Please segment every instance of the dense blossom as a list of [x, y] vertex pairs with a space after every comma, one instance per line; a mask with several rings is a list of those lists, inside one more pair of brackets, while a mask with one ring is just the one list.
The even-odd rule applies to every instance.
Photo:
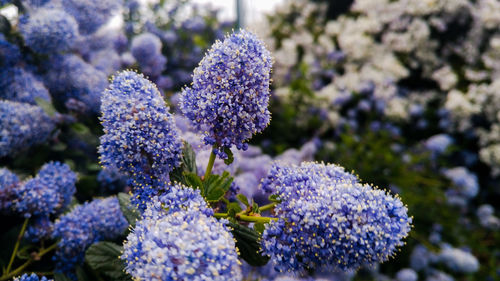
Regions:
[[0, 100], [0, 157], [2, 157], [13, 154], [21, 150], [26, 149], [33, 145], [44, 143], [49, 137], [54, 127], [54, 122], [40, 107], [27, 104], [4, 100]]
[[19, 61], [21, 57], [21, 53], [19, 47], [16, 45], [11, 43], [7, 40], [6, 39], [3, 33], [1, 34], [0, 35], [0, 66], [6, 67], [7, 66], [11, 66], [15, 64]]
[[35, 273], [33, 273], [30, 275], [26, 273], [21, 276], [17, 277], [14, 277], [13, 281], [53, 281], [53, 279], [48, 279], [44, 276], [43, 275], [40, 279]]
[[98, 70], [93, 66], [85, 61], [79, 56], [72, 54], [54, 56], [50, 61], [46, 63], [46, 67], [51, 70], [45, 74], [44, 79], [47, 87], [51, 92], [53, 99], [63, 103], [72, 98], [82, 102], [85, 107], [85, 111], [97, 113], [99, 109], [101, 94], [107, 85], [107, 78], [106, 74]]
[[85, 252], [88, 247], [94, 243], [106, 239], [114, 239], [121, 235], [128, 228], [128, 223], [122, 213], [116, 196], [103, 199], [94, 199], [92, 202], [77, 206], [68, 213], [63, 215], [55, 222], [53, 236], [54, 239], [60, 239], [54, 258], [56, 265], [56, 270], [67, 273], [71, 276], [75, 267], [83, 262]]
[[364, 265], [370, 265], [384, 261], [394, 254], [396, 247], [403, 244], [402, 238], [407, 237], [412, 219], [408, 217], [406, 208], [398, 197], [393, 197], [385, 192], [366, 185], [359, 184], [352, 175], [350, 176], [335, 166], [331, 167], [313, 163], [305, 163], [300, 166], [282, 167], [275, 165], [265, 183], [272, 186], [281, 203], [276, 206], [274, 211], [279, 220], [270, 223], [263, 234], [261, 243], [264, 253], [270, 256], [277, 270], [282, 271], [302, 272], [324, 268], [352, 270]]
[[6, 168], [0, 168], [0, 212], [7, 213], [11, 211], [12, 202], [13, 198], [13, 190], [21, 183], [17, 175]]
[[492, 229], [499, 229], [500, 227], [500, 219], [494, 215], [495, 210], [492, 205], [487, 204], [483, 204], [477, 209], [476, 214], [479, 220], [480, 224], [484, 227]]
[[474, 173], [470, 172], [467, 168], [463, 167], [456, 167], [454, 168], [448, 169], [444, 171], [444, 175], [458, 187], [458, 189], [454, 191], [460, 195], [466, 198], [472, 198], [476, 196], [479, 190], [479, 185], [477, 177]]
[[20, 27], [21, 32], [24, 37], [26, 45], [38, 53], [48, 54], [67, 51], [74, 45], [78, 36], [78, 25], [76, 21], [73, 17], [62, 10], [46, 8], [41, 8], [30, 14], [28, 19]]
[[15, 203], [15, 210], [27, 217], [34, 215], [41, 216], [46, 216], [64, 210], [69, 204], [73, 195], [76, 191], [75, 185], [77, 178], [76, 174], [72, 171], [67, 164], [63, 164], [59, 162], [51, 162], [44, 165], [35, 177], [26, 181], [15, 189], [16, 198]]
[[133, 38], [131, 45], [131, 52], [134, 57], [141, 67], [141, 71], [148, 76], [155, 77], [159, 76], [164, 69], [167, 59], [163, 56], [161, 51], [162, 47], [162, 43], [160, 39], [155, 35], [151, 33], [143, 33]]
[[405, 268], [397, 272], [396, 276], [396, 280], [399, 281], [416, 281], [418, 280], [418, 276], [416, 272], [412, 269], [409, 268]]
[[458, 272], [469, 273], [476, 272], [479, 268], [479, 262], [475, 256], [470, 253], [465, 251], [458, 248], [453, 248], [449, 246], [445, 246], [441, 251], [438, 256], [440, 260], [445, 264], [452, 270]]
[[3, 89], [0, 93], [0, 98], [20, 102], [35, 104], [37, 98], [43, 99], [47, 101], [51, 101], [51, 97], [44, 85], [36, 76], [20, 67], [13, 67], [11, 68], [4, 68], [0, 70], [0, 89]]
[[80, 33], [85, 35], [93, 33], [110, 19], [112, 15], [118, 11], [122, 3], [122, 0], [111, 0], [107, 1], [89, 0], [64, 0], [62, 7], [75, 18], [78, 23]]
[[101, 138], [101, 144], [99, 148], [101, 163], [105, 166], [115, 165], [120, 171], [128, 173], [131, 177], [151, 177], [162, 179], [168, 177], [168, 173], [180, 164], [182, 143], [178, 135], [174, 120], [160, 93], [155, 86], [141, 75], [131, 71], [124, 71], [116, 76], [108, 88], [103, 94], [101, 107], [102, 115], [101, 119], [105, 134]]
[[[243, 30], [228, 36], [222, 41], [217, 41], [208, 52], [194, 71], [193, 82], [190, 88], [185, 88], [181, 94], [180, 107], [184, 115], [191, 120], [195, 128], [204, 135], [204, 140], [206, 144], [229, 148], [234, 145], [239, 149], [245, 150], [248, 146], [245, 142], [254, 134], [260, 132], [269, 124], [270, 114], [268, 110], [270, 73], [272, 64], [270, 53], [265, 48], [262, 42], [252, 33]], [[221, 158], [227, 157], [222, 149], [215, 150]]]
[[170, 212], [175, 212], [180, 210], [184, 210], [195, 209], [208, 216], [213, 215], [213, 210], [207, 204], [204, 198], [200, 195], [200, 190], [187, 187], [181, 184], [174, 184], [169, 187], [169, 192], [163, 194], [152, 200], [152, 206], [149, 208], [155, 208], [159, 212], [161, 208], [166, 208]]
[[100, 170], [97, 176], [97, 180], [102, 190], [106, 192], [119, 192], [123, 190], [127, 183], [127, 177], [122, 173], [115, 167], [111, 166], [112, 167], [105, 167], [104, 169]]
[[162, 210], [158, 211], [154, 208], [147, 208], [142, 220], [138, 222], [124, 244], [124, 251], [122, 257], [126, 262], [126, 271], [136, 279], [149, 280], [153, 279], [166, 280], [242, 280], [240, 265], [233, 238], [226, 226], [213, 217], [205, 215], [197, 209], [170, 211]]
[[48, 216], [40, 216], [42, 217], [37, 217], [30, 221], [30, 223], [27, 228], [25, 234], [25, 239], [33, 243], [36, 243], [42, 240], [48, 239], [52, 236], [53, 228], [54, 224], [53, 223]]

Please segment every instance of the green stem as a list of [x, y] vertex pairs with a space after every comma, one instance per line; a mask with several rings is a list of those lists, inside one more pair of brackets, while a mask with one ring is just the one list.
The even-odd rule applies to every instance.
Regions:
[[23, 225], [19, 234], [17, 238], [17, 240], [8, 265], [5, 273], [8, 274], [11, 268], [17, 254], [18, 249], [21, 241], [24, 236], [25, 230], [26, 230], [29, 219], [30, 218], [26, 218], [24, 221]]
[[269, 203], [271, 204], [264, 205], [260, 207], [259, 208], [260, 211], [265, 211], [273, 208], [279, 203], [275, 202], [272, 202], [274, 203]]
[[228, 214], [226, 213], [214, 213], [214, 217], [219, 218], [227, 218], [228, 216]]
[[213, 151], [214, 147], [212, 147], [212, 149], [209, 160], [203, 180], [206, 180], [210, 175], [212, 171], [212, 170], [216, 157], [215, 153]]
[[[0, 281], [8, 280], [9, 279], [23, 272], [25, 268], [32, 264], [35, 260], [32, 257], [23, 264], [11, 272], [10, 273], [6, 272], [5, 274], [0, 277]], [[36, 255], [37, 259], [39, 259], [44, 255], [53, 250], [57, 247], [57, 243], [54, 244], [45, 249], [43, 249]]]
[[277, 221], [278, 220], [277, 218], [265, 217], [254, 216], [242, 215], [238, 215], [236, 218], [239, 220], [250, 222], [264, 223], [268, 223], [273, 220], [273, 221]]

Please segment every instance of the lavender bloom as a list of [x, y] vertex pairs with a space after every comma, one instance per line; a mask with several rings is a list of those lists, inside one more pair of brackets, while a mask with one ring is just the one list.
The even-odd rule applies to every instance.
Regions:
[[106, 48], [92, 53], [90, 55], [90, 63], [97, 69], [107, 74], [111, 74], [120, 69], [121, 68], [122, 62], [120, 55], [114, 50], [110, 48]]
[[26, 273], [19, 277], [14, 277], [13, 281], [53, 281], [53, 279], [48, 279], [44, 276], [43, 275], [40, 279], [35, 273], [30, 274], [32, 275], [27, 275]]
[[430, 263], [434, 262], [436, 258], [432, 253], [428, 251], [426, 247], [422, 245], [418, 245], [413, 248], [413, 252], [410, 256], [410, 264], [411, 268], [417, 271], [419, 271], [426, 268]]
[[46, 141], [49, 137], [54, 128], [54, 123], [52, 120], [40, 107], [27, 104], [10, 101], [0, 101], [0, 157], [8, 156], [33, 145], [40, 144]]
[[111, 166], [112, 167], [106, 167], [100, 171], [97, 176], [97, 180], [102, 190], [109, 192], [119, 192], [123, 190], [127, 183], [127, 177], [122, 173], [115, 167]]
[[454, 281], [454, 278], [451, 276], [441, 271], [434, 271], [424, 280], [427, 281]]
[[158, 77], [165, 68], [167, 60], [162, 54], [161, 50], [162, 46], [161, 40], [155, 35], [151, 33], [143, 33], [133, 38], [131, 45], [131, 52], [132, 54], [139, 64], [143, 73], [152, 77]]
[[121, 0], [109, 0], [105, 1], [93, 0], [65, 0], [62, 6], [65, 10], [75, 18], [78, 23], [80, 33], [87, 35], [93, 33], [101, 26], [107, 22], [115, 12], [119, 11], [119, 7], [123, 4]]
[[346, 173], [338, 166], [312, 163], [304, 163], [300, 166], [282, 167], [276, 164], [271, 170], [270, 175], [262, 184], [275, 192], [280, 202], [274, 210], [278, 220], [270, 223], [263, 234], [261, 244], [264, 253], [270, 256], [276, 270], [303, 273], [309, 270], [328, 269], [352, 270], [364, 265], [370, 265], [385, 261], [394, 254], [396, 247], [403, 244], [402, 239], [408, 235], [412, 218], [408, 217], [406, 208], [398, 197], [393, 197], [383, 191], [375, 189], [368, 185], [362, 185], [357, 182], [355, 177]]
[[42, 240], [49, 239], [52, 235], [54, 224], [50, 220], [50, 218], [46, 216], [36, 217], [28, 226], [25, 233], [24, 238], [33, 243], [36, 243]]
[[54, 99], [58, 100], [63, 103], [69, 99], [73, 98], [82, 102], [86, 105], [86, 112], [98, 112], [100, 104], [101, 95], [102, 91], [106, 88], [107, 82], [106, 74], [98, 70], [78, 56], [72, 54], [53, 57], [46, 67], [51, 70], [45, 76], [46, 85], [52, 94]]
[[449, 136], [445, 134], [439, 134], [433, 136], [426, 140], [425, 145], [426, 148], [435, 153], [442, 153], [453, 143], [453, 139]]
[[1, 168], [0, 171], [0, 212], [5, 213], [11, 213], [12, 202], [14, 194], [13, 195], [13, 190], [19, 185], [20, 181], [16, 174], [12, 173], [11, 171], [6, 168]]
[[143, 176], [144, 178], [151, 177], [159, 179], [164, 179], [168, 177], [168, 173], [180, 164], [182, 143], [175, 125], [175, 121], [157, 88], [141, 75], [131, 71], [125, 71], [117, 75], [103, 95], [101, 108], [102, 114], [101, 119], [105, 134], [100, 138], [101, 142], [99, 149], [101, 163], [105, 166], [115, 166], [121, 171], [127, 173], [133, 177]]
[[20, 102], [29, 103], [35, 105], [36, 103], [36, 98], [40, 98], [49, 102], [51, 101], [51, 97], [48, 91], [45, 87], [43, 83], [32, 74], [22, 68], [16, 67], [8, 68], [0, 70], [0, 89], [3, 89], [0, 93], [0, 98]]
[[242, 276], [234, 240], [228, 229], [224, 224], [213, 217], [204, 215], [197, 209], [171, 211], [167, 212], [163, 209], [148, 208], [145, 212], [142, 220], [138, 222], [124, 244], [124, 252], [121, 257], [126, 263], [126, 270], [134, 279], [149, 280], [153, 279], [172, 280], [241, 280]]
[[500, 228], [500, 220], [498, 217], [494, 216], [494, 209], [491, 205], [487, 204], [483, 204], [477, 209], [476, 213], [480, 223], [483, 227], [491, 229], [496, 229]]
[[72, 16], [61, 10], [58, 9], [42, 8], [34, 11], [29, 17], [26, 22], [20, 26], [20, 30], [25, 40], [26, 45], [38, 53], [47, 54], [68, 51], [74, 44], [78, 36], [78, 24]]
[[470, 253], [457, 248], [453, 248], [448, 246], [449, 247], [444, 247], [441, 251], [438, 258], [452, 270], [456, 272], [469, 273], [476, 272], [479, 268], [479, 263], [476, 257]]
[[21, 58], [21, 54], [18, 46], [13, 44], [12, 44], [6, 40], [5, 36], [1, 33], [0, 34], [0, 66], [6, 67], [15, 65], [20, 59]]
[[192, 87], [183, 89], [180, 101], [180, 108], [185, 116], [191, 120], [196, 130], [203, 133], [205, 143], [219, 147], [215, 151], [220, 158], [227, 158], [222, 148], [230, 148], [233, 144], [239, 149], [245, 150], [248, 146], [245, 142], [254, 134], [260, 132], [269, 124], [270, 114], [268, 110], [270, 74], [272, 63], [269, 51], [266, 50], [262, 42], [252, 33], [243, 30], [226, 37], [223, 42], [217, 41], [208, 52], [194, 71]]
[[397, 272], [396, 276], [396, 280], [399, 281], [416, 281], [418, 280], [418, 276], [416, 272], [412, 269], [409, 268], [405, 268]]
[[53, 239], [61, 239], [58, 245], [54, 258], [56, 265], [56, 270], [73, 276], [75, 266], [83, 262], [86, 249], [92, 244], [102, 240], [114, 239], [120, 236], [128, 227], [128, 223], [122, 213], [116, 197], [110, 197], [103, 199], [96, 199], [89, 203], [77, 206], [70, 212], [60, 217], [55, 223], [53, 235]]
[[213, 210], [209, 207], [204, 199], [201, 195], [200, 190], [190, 188], [185, 186], [181, 184], [176, 184], [169, 186], [169, 192], [161, 195], [153, 199], [150, 208], [156, 208], [156, 211], [159, 212], [164, 208], [168, 209], [169, 212], [175, 212], [181, 210], [186, 210], [195, 209], [208, 216], [213, 215]]
[[14, 190], [16, 199], [14, 208], [17, 212], [22, 214], [26, 217], [37, 216], [47, 216], [59, 212], [69, 205], [71, 198], [76, 191], [75, 185], [77, 178], [75, 173], [71, 171], [68, 165], [57, 162], [51, 162], [46, 164], [41, 168], [36, 177], [33, 178], [20, 185]]
[[461, 195], [466, 198], [472, 198], [476, 196], [479, 190], [479, 185], [477, 177], [474, 173], [470, 172], [467, 168], [463, 167], [457, 167], [445, 170], [443, 174], [459, 188], [457, 191], [459, 195]]

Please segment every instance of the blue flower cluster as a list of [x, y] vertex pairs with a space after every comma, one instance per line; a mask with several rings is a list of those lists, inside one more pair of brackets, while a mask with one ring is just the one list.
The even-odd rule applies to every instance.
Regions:
[[0, 98], [13, 101], [28, 103], [35, 105], [37, 97], [43, 99], [49, 102], [51, 101], [51, 97], [44, 85], [37, 77], [30, 72], [20, 67], [8, 67], [0, 69], [0, 89], [3, 89], [0, 93]]
[[70, 50], [75, 43], [78, 36], [78, 25], [76, 21], [73, 17], [62, 10], [50, 8], [40, 8], [30, 14], [28, 18], [20, 26], [20, 30], [25, 40], [26, 45], [36, 52], [43, 54], [48, 54], [61, 52]]
[[479, 268], [479, 261], [475, 256], [470, 253], [458, 248], [454, 248], [449, 246], [444, 246], [439, 254], [438, 259], [442, 262], [452, 270], [456, 272], [471, 273], [476, 272]]
[[262, 131], [270, 123], [270, 113], [267, 109], [270, 95], [269, 86], [272, 61], [270, 54], [259, 39], [251, 33], [243, 30], [226, 37], [223, 42], [217, 41], [208, 52], [194, 71], [192, 87], [183, 89], [180, 100], [180, 107], [184, 115], [191, 120], [194, 126], [199, 132], [204, 134], [204, 143], [217, 146], [215, 151], [220, 158], [227, 158], [222, 148], [229, 148], [234, 145], [239, 149], [245, 150], [248, 146], [245, 142], [254, 134]]
[[33, 220], [35, 221], [31, 221], [27, 228], [24, 236], [27, 240], [33, 243], [36, 243], [42, 240], [49, 239], [53, 233], [53, 229], [54, 225], [50, 218], [46, 216], [40, 216], [42, 217], [37, 217]]
[[56, 270], [66, 273], [71, 276], [74, 275], [74, 268], [83, 262], [85, 251], [92, 244], [105, 239], [114, 239], [120, 236], [128, 228], [128, 223], [120, 209], [119, 203], [117, 197], [110, 197], [103, 199], [96, 199], [89, 203], [77, 206], [70, 212], [62, 216], [55, 222], [53, 236], [54, 239], [60, 239], [54, 258], [56, 265]]
[[[228, 229], [224, 224], [213, 217], [205, 215], [197, 209], [159, 210], [151, 206], [145, 212], [142, 220], [138, 222], [124, 244], [124, 251], [121, 258], [126, 261], [126, 270], [134, 279], [143, 280], [151, 280], [155, 279], [170, 280], [241, 280], [242, 278], [240, 266], [234, 240]], [[198, 194], [198, 201], [204, 199]]]
[[43, 78], [54, 99], [62, 103], [64, 103], [73, 98], [79, 101], [83, 102], [85, 112], [97, 112], [99, 108], [102, 91], [106, 88], [107, 82], [107, 78], [105, 74], [83, 60], [80, 56], [74, 54], [54, 55], [46, 64], [46, 68], [50, 69]]
[[355, 177], [344, 172], [335, 166], [331, 167], [316, 163], [304, 163], [300, 166], [282, 167], [274, 167], [264, 184], [274, 190], [280, 201], [274, 211], [279, 220], [269, 224], [262, 236], [261, 245], [264, 253], [270, 256], [277, 270], [302, 273], [324, 268], [329, 269], [354, 270], [363, 265], [370, 265], [385, 261], [394, 254], [396, 247], [403, 244], [402, 239], [408, 235], [412, 219], [408, 217], [406, 208], [398, 197], [393, 197], [385, 192], [357, 182]]
[[131, 71], [124, 71], [116, 76], [107, 90], [103, 94], [101, 107], [102, 115], [101, 119], [105, 134], [100, 138], [101, 142], [99, 149], [100, 159], [103, 166], [115, 166], [121, 171], [126, 173], [134, 179], [134, 188], [141, 189], [155, 180], [162, 182], [168, 179], [168, 173], [181, 164], [182, 144], [173, 117], [168, 111], [169, 109], [155, 85], [141, 75]]
[[114, 193], [122, 191], [125, 187], [127, 183], [127, 177], [122, 173], [115, 167], [106, 167], [100, 171], [97, 175], [97, 180], [102, 191]]
[[165, 68], [167, 60], [162, 54], [162, 43], [160, 39], [155, 35], [151, 33], [143, 33], [133, 38], [131, 45], [131, 52], [134, 57], [139, 64], [143, 73], [155, 79], [158, 77]]
[[11, 155], [21, 150], [37, 144], [44, 143], [49, 137], [54, 128], [54, 122], [40, 107], [27, 104], [4, 100], [0, 100], [0, 128], [2, 128], [0, 132], [0, 157]]
[[409, 268], [405, 268], [397, 272], [396, 276], [396, 280], [399, 281], [416, 281], [418, 280], [418, 276], [416, 272], [413, 269]]
[[492, 205], [487, 204], [483, 204], [477, 209], [476, 214], [478, 218], [481, 225], [482, 226], [486, 228], [493, 229], [493, 230], [500, 229], [500, 219], [494, 215], [495, 210]]
[[100, 27], [109, 20], [112, 15], [119, 10], [122, 4], [122, 0], [109, 0], [105, 1], [91, 0], [65, 0], [63, 6], [66, 12], [70, 14], [75, 18], [79, 25], [79, 30], [81, 34], [87, 35], [95, 32]]
[[14, 208], [18, 213], [22, 214], [26, 217], [37, 216], [47, 216], [61, 211], [68, 206], [73, 195], [76, 191], [75, 185], [77, 178], [76, 174], [72, 172], [68, 165], [57, 162], [51, 162], [44, 165], [35, 177], [27, 181], [20, 185], [14, 190], [16, 199]]
[[20, 181], [17, 175], [6, 168], [0, 168], [0, 213], [10, 213], [11, 211], [13, 196], [14, 196], [13, 191], [20, 183]]
[[30, 274], [32, 275], [27, 275], [26, 273], [19, 277], [14, 277], [13, 281], [53, 281], [53, 279], [48, 279], [44, 276], [43, 275], [40, 279], [35, 273]]
[[189, 210], [193, 209], [197, 210], [207, 216], [213, 215], [213, 209], [209, 207], [204, 199], [200, 194], [200, 190], [187, 187], [181, 184], [177, 183], [168, 187], [169, 192], [161, 195], [153, 199], [151, 204], [148, 208], [155, 208], [157, 212], [164, 208], [170, 212], [174, 212], [182, 210]]
[[3, 67], [11, 66], [15, 64], [19, 61], [21, 57], [21, 53], [19, 48], [18, 46], [11, 43], [7, 40], [6, 39], [4, 33], [0, 34], [0, 66], [5, 66]]

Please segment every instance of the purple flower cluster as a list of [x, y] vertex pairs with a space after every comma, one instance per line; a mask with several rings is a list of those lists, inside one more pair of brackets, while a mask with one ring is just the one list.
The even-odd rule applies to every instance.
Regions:
[[14, 191], [15, 195], [14, 207], [15, 211], [27, 217], [36, 216], [47, 216], [61, 211], [68, 206], [73, 195], [76, 191], [75, 185], [77, 178], [76, 174], [72, 172], [68, 165], [57, 162], [51, 162], [44, 165], [35, 177], [18, 186]]
[[28, 226], [25, 233], [25, 239], [33, 243], [36, 243], [42, 240], [49, 239], [53, 232], [54, 225], [50, 218], [46, 216], [42, 216], [40, 217], [36, 217]]
[[409, 232], [412, 219], [408, 217], [406, 208], [400, 200], [370, 186], [360, 184], [356, 181], [356, 177], [345, 172], [340, 167], [315, 163], [304, 163], [299, 166], [282, 167], [278, 164], [273, 167], [269, 176], [262, 184], [270, 190], [274, 190], [280, 201], [274, 211], [279, 220], [270, 223], [263, 234], [261, 244], [264, 253], [270, 256], [277, 270], [303, 273], [310, 270], [327, 269], [354, 270], [363, 265], [372, 265], [386, 260], [395, 253], [396, 247], [403, 244], [402, 240]]
[[78, 23], [80, 33], [86, 35], [93, 33], [105, 23], [106, 23], [113, 14], [118, 11], [122, 4], [122, 0], [109, 0], [105, 1], [91, 0], [65, 0], [63, 6], [65, 11], [73, 16]]
[[48, 279], [44, 276], [43, 275], [40, 279], [35, 273], [30, 274], [32, 275], [27, 275], [26, 273], [19, 277], [14, 277], [13, 281], [53, 281], [53, 279]]
[[78, 24], [74, 18], [63, 10], [50, 8], [40, 8], [31, 13], [24, 23], [20, 25], [20, 30], [25, 40], [26, 45], [36, 52], [46, 54], [56, 53], [70, 50], [75, 43], [78, 36]]
[[270, 112], [268, 111], [270, 74], [272, 65], [272, 60], [270, 54], [259, 39], [251, 33], [243, 30], [226, 37], [223, 42], [217, 41], [208, 52], [194, 71], [192, 87], [183, 89], [180, 100], [180, 108], [185, 116], [190, 119], [196, 129], [203, 134], [205, 143], [218, 147], [215, 151], [221, 159], [227, 157], [222, 148], [229, 148], [234, 145], [239, 149], [245, 150], [248, 146], [245, 142], [254, 134], [260, 132], [270, 123]]
[[162, 54], [162, 43], [160, 39], [155, 35], [151, 33], [143, 33], [133, 38], [131, 45], [131, 52], [134, 57], [139, 64], [143, 73], [151, 77], [158, 77], [165, 68], [167, 60]]
[[13, 196], [13, 191], [20, 183], [18, 176], [6, 168], [0, 168], [0, 213], [10, 213], [11, 211]]
[[[141, 75], [131, 71], [124, 71], [115, 77], [107, 90], [103, 94], [101, 107], [102, 115], [101, 119], [105, 134], [100, 138], [101, 142], [99, 149], [102, 166], [115, 166], [121, 171], [132, 177], [134, 188], [139, 189], [147, 188], [155, 181], [164, 182], [168, 177], [168, 173], [180, 164], [182, 152], [182, 143], [177, 131], [173, 117], [168, 111], [169, 109], [156, 87]], [[143, 196], [142, 200], [148, 198]]]
[[104, 199], [96, 199], [89, 203], [77, 206], [70, 212], [62, 216], [55, 222], [53, 236], [54, 239], [60, 239], [54, 258], [56, 265], [56, 270], [67, 273], [70, 277], [74, 274], [73, 271], [75, 267], [83, 262], [85, 251], [92, 244], [105, 239], [114, 239], [120, 236], [128, 228], [128, 223], [120, 209], [119, 203], [117, 197], [109, 197]]
[[4, 100], [0, 100], [0, 157], [11, 155], [23, 149], [29, 148], [31, 146], [45, 142], [49, 137], [54, 127], [54, 122], [40, 107], [27, 104]]
[[[126, 270], [134, 279], [149, 280], [155, 279], [168, 280], [241, 280], [242, 278], [240, 266], [234, 240], [228, 229], [224, 224], [213, 217], [205, 215], [202, 210], [206, 207], [200, 194], [181, 187], [176, 195], [187, 195], [190, 199], [178, 201], [179, 197], [172, 196], [167, 201], [172, 200], [167, 212], [164, 208], [158, 208], [161, 202], [152, 202], [143, 214], [142, 220], [138, 222], [124, 244], [124, 251], [121, 257], [126, 263]], [[192, 200], [196, 202], [188, 202]], [[197, 206], [201, 206], [201, 210]]]
[[0, 93], [0, 98], [8, 100], [32, 104], [36, 104], [36, 99], [39, 98], [51, 102], [51, 97], [44, 85], [37, 77], [30, 72], [20, 67], [12, 67], [10, 68], [4, 68], [0, 70], [0, 89], [3, 89]]

